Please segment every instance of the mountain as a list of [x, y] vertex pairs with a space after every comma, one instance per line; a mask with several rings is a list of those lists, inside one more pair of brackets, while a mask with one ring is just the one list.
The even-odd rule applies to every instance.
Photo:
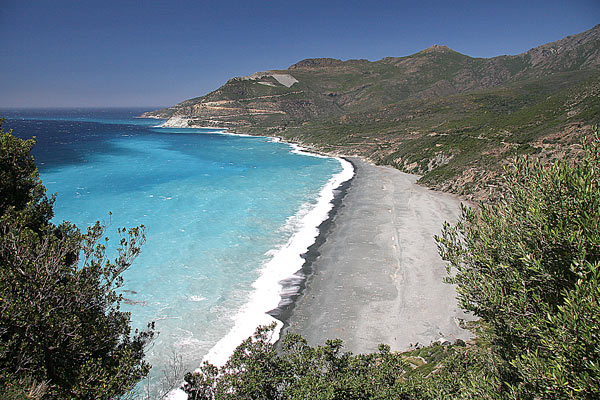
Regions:
[[273, 70], [231, 79], [220, 88], [204, 96], [184, 101], [172, 107], [144, 114], [145, 117], [169, 118], [168, 124], [175, 126], [214, 126], [227, 127], [236, 132], [275, 135], [328, 152], [360, 155], [378, 163], [392, 165], [405, 171], [423, 175], [421, 182], [434, 187], [481, 199], [492, 197], [507, 159], [517, 154], [528, 153], [550, 159], [578, 153], [575, 144], [600, 114], [600, 24], [588, 31], [537, 47], [518, 55], [504, 55], [488, 59], [468, 57], [445, 46], [435, 45], [407, 57], [388, 57], [377, 61], [324, 58], [302, 60], [285, 70]]

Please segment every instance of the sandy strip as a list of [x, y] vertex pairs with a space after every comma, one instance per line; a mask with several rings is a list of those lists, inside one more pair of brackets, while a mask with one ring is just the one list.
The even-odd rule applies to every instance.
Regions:
[[351, 159], [356, 168], [356, 175], [332, 222], [325, 242], [318, 249], [319, 254], [312, 264], [312, 274], [303, 293], [297, 300], [285, 330], [303, 335], [311, 345], [323, 344], [327, 339], [342, 338], [346, 349], [356, 353], [376, 351], [379, 343], [389, 344], [393, 350], [405, 350], [417, 343], [428, 344], [443, 337], [452, 341], [458, 338], [467, 339], [472, 335], [457, 326], [459, 318], [468, 318], [457, 305], [455, 288], [442, 282], [446, 274], [444, 264], [438, 254], [433, 235], [439, 233], [445, 220], [455, 222], [460, 210], [460, 201], [455, 196], [427, 189], [416, 184], [417, 177], [391, 168], [374, 166], [357, 159]]

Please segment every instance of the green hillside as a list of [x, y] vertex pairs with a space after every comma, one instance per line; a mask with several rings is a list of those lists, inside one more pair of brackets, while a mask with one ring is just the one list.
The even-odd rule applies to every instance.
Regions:
[[486, 59], [470, 57], [443, 46], [436, 45], [407, 57], [389, 57], [373, 62], [367, 60], [305, 59], [284, 70], [260, 72], [247, 77], [233, 78], [220, 88], [204, 96], [188, 100], [166, 109], [144, 114], [148, 117], [173, 118], [168, 123], [189, 126], [221, 126], [236, 132], [277, 136], [323, 151], [365, 157], [377, 163], [391, 165], [404, 171], [423, 175], [421, 182], [433, 187], [480, 199], [493, 198], [502, 168], [514, 155], [528, 153], [548, 160], [579, 154], [577, 144], [600, 114], [600, 24], [588, 31], [534, 48], [523, 54]]
[[265, 130], [265, 133], [280, 135], [289, 140], [312, 145], [323, 151], [335, 153], [360, 155], [379, 164], [391, 165], [404, 171], [423, 175], [421, 182], [436, 188], [478, 198], [486, 198], [493, 194], [499, 172], [513, 156], [526, 153], [552, 159], [578, 154], [581, 135], [590, 132], [589, 126], [600, 114], [600, 73], [577, 72], [556, 74], [548, 77], [506, 85], [500, 88], [488, 89], [442, 97], [399, 102], [364, 112], [350, 113], [336, 119], [314, 121], [298, 127], [289, 127], [278, 132]]

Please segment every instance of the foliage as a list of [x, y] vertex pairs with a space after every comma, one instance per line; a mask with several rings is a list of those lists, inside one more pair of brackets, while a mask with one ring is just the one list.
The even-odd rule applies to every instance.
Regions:
[[240, 345], [226, 364], [220, 369], [206, 362], [199, 371], [187, 374], [185, 389], [190, 399], [298, 399], [302, 398], [321, 399], [383, 399], [393, 397], [399, 383], [397, 377], [409, 366], [398, 354], [390, 352], [388, 347], [382, 345], [379, 352], [365, 355], [355, 355], [342, 351], [342, 342], [338, 340], [329, 340], [324, 346], [310, 347], [300, 335], [289, 334], [284, 337], [279, 354], [270, 339], [274, 328], [273, 324], [269, 327], [260, 327], [253, 337], [249, 338]]
[[0, 235], [0, 385], [17, 398], [32, 393], [39, 398], [116, 398], [130, 390], [151, 368], [143, 359], [145, 346], [153, 337], [153, 328], [131, 335], [130, 314], [120, 311], [121, 296], [116, 292], [123, 282], [121, 275], [132, 263], [145, 239], [143, 226], [127, 230], [120, 228], [121, 239], [117, 257], [114, 261], [107, 260], [104, 236], [105, 226], [98, 222], [83, 233], [73, 225], [66, 222], [57, 227], [48, 221], [52, 215], [52, 199], [47, 199], [30, 151], [34, 140], [22, 141], [0, 130], [0, 189], [1, 197]]
[[55, 197], [48, 199], [45, 194], [46, 190], [40, 181], [38, 172], [30, 152], [31, 148], [35, 142], [33, 139], [22, 140], [2, 131], [2, 120], [0, 120], [0, 134], [3, 138], [0, 142], [0, 217], [10, 208], [23, 211], [22, 217], [29, 219], [24, 222], [35, 231], [49, 222], [53, 215], [52, 205]]
[[508, 172], [506, 197], [496, 205], [484, 205], [478, 210], [465, 208], [457, 226], [446, 225], [438, 241], [442, 257], [449, 263], [450, 282], [456, 284], [461, 307], [481, 318], [481, 337], [490, 342], [490, 349], [500, 360], [499, 374], [505, 393], [517, 398], [597, 398], [600, 394], [600, 324], [600, 290], [598, 286], [600, 255], [600, 143], [597, 138], [592, 144], [584, 144], [585, 157], [576, 166], [563, 162], [544, 167], [539, 161], [521, 160]]
[[[441, 356], [438, 361], [429, 360], [427, 364], [411, 373], [404, 382], [404, 391], [409, 394], [411, 399], [473, 399], [500, 400], [506, 398], [502, 390], [498, 376], [499, 375], [497, 367], [498, 363], [497, 356], [485, 347], [479, 346], [455, 346], [448, 348]], [[433, 345], [422, 349], [428, 350], [437, 346]]]

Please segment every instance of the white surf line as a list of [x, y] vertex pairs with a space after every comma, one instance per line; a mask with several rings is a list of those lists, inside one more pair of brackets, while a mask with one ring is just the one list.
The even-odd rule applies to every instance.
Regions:
[[[297, 228], [295, 232], [284, 246], [278, 249], [271, 250], [267, 254], [273, 257], [261, 267], [259, 278], [252, 284], [253, 290], [248, 301], [240, 310], [233, 319], [234, 325], [230, 332], [215, 345], [202, 360], [218, 366], [224, 365], [238, 345], [244, 340], [253, 334], [256, 328], [261, 325], [268, 325], [275, 322], [277, 327], [272, 338], [273, 342], [277, 341], [283, 323], [266, 313], [277, 307], [282, 299], [283, 286], [280, 282], [294, 276], [302, 267], [305, 261], [302, 256], [315, 241], [319, 234], [318, 226], [327, 219], [333, 206], [334, 192], [340, 185], [353, 177], [354, 171], [353, 165], [344, 159], [336, 158], [342, 165], [342, 171], [333, 176], [321, 190], [317, 203], [306, 213], [306, 206], [300, 208], [300, 219], [297, 214], [292, 217], [297, 219]], [[313, 153], [302, 153], [308, 155]]]

